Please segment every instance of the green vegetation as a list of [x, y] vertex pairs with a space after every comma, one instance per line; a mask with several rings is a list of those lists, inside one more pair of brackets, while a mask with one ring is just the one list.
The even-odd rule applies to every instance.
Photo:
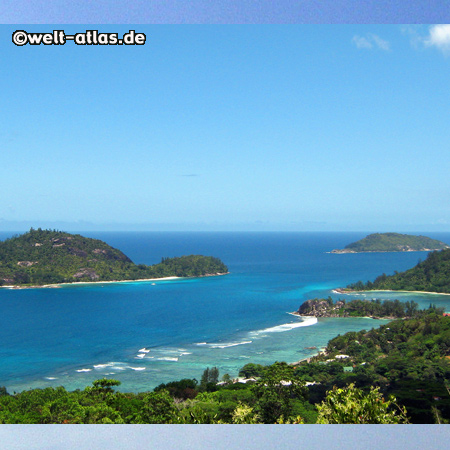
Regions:
[[450, 249], [437, 252], [430, 252], [425, 260], [420, 262], [414, 267], [406, 271], [389, 276], [383, 274], [375, 279], [373, 282], [369, 281], [366, 284], [361, 281], [348, 286], [349, 289], [360, 291], [365, 290], [394, 290], [417, 291], [424, 291], [440, 293], [450, 293]]
[[[350, 332], [329, 341], [324, 353], [312, 358], [310, 363], [301, 363], [297, 368], [296, 373], [302, 380], [320, 382], [309, 389], [310, 402], [318, 403], [333, 386], [343, 387], [353, 383], [359, 388], [367, 392], [369, 386], [379, 387], [384, 395], [394, 395], [399, 405], [407, 409], [411, 423], [435, 423], [450, 420], [450, 396], [447, 388], [450, 377], [450, 317], [442, 316], [442, 310], [431, 305], [427, 310], [418, 311], [414, 318], [395, 320], [379, 328], [368, 331]], [[352, 370], [346, 371], [349, 366]]]
[[111, 281], [159, 278], [172, 276], [187, 277], [195, 277], [228, 272], [227, 268], [218, 258], [194, 255], [171, 258], [162, 258], [161, 263], [150, 266], [142, 264], [136, 265], [125, 255], [120, 251], [99, 240], [57, 231], [31, 229], [28, 233], [0, 242], [0, 285], [39, 285], [63, 283], [82, 281]]
[[398, 300], [379, 300], [381, 299], [365, 300], [355, 299], [347, 302], [343, 299], [334, 303], [330, 296], [328, 299], [313, 299], [305, 301], [300, 307], [297, 313], [302, 316], [329, 317], [362, 317], [385, 318], [409, 318], [417, 316], [422, 313], [418, 310], [418, 304], [413, 301], [401, 302]]
[[362, 390], [355, 387], [353, 383], [345, 388], [339, 388], [335, 387], [328, 394], [326, 400], [317, 406], [319, 413], [317, 423], [322, 424], [390, 424], [409, 423], [406, 414], [406, 409], [397, 406], [395, 397], [391, 396], [386, 402], [379, 391], [379, 387], [375, 388], [372, 386], [367, 394]]
[[[312, 405], [305, 401], [302, 383], [294, 378], [294, 368], [284, 363], [278, 363], [266, 368], [266, 372], [257, 383], [250, 385], [228, 383], [213, 386], [206, 383], [207, 390], [203, 390], [196, 380], [182, 380], [158, 386], [154, 391], [136, 394], [116, 392], [112, 389], [121, 383], [116, 380], [106, 379], [96, 380], [93, 385], [82, 390], [68, 392], [63, 387], [28, 390], [10, 396], [5, 390], [0, 397], [0, 423], [71, 423], [100, 424], [123, 423], [131, 424], [148, 423], [184, 424], [195, 423], [270, 423], [295, 421], [299, 411], [314, 422], [317, 415]], [[205, 377], [212, 372], [214, 378], [219, 375], [217, 369], [206, 369], [203, 375]], [[282, 384], [285, 380], [293, 380], [292, 384]]]
[[63, 387], [28, 390], [10, 396], [5, 388], [0, 388], [0, 423], [128, 423], [208, 424], [215, 423], [250, 424], [257, 423], [384, 423], [450, 423], [450, 392], [448, 387], [450, 376], [450, 317], [443, 316], [441, 310], [431, 306], [426, 310], [416, 311], [413, 318], [395, 320], [377, 329], [350, 332], [329, 341], [325, 352], [294, 366], [282, 362], [266, 366], [250, 363], [241, 368], [240, 374], [256, 378], [243, 385], [225, 374], [218, 384], [219, 372], [216, 367], [204, 369], [200, 384], [196, 379], [185, 379], [160, 385], [152, 391], [135, 394], [113, 391], [120, 381], [107, 379], [96, 380], [92, 386], [68, 393]]
[[448, 249], [449, 247], [446, 243], [423, 236], [417, 236], [395, 233], [375, 233], [367, 236], [359, 241], [349, 244], [342, 250], [333, 250], [334, 253], [374, 252], [388, 252], [411, 251], [424, 251]]

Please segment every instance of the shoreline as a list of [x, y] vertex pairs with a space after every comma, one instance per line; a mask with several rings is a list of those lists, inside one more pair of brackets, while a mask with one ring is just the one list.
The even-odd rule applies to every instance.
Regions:
[[383, 317], [371, 316], [350, 316], [328, 315], [321, 316], [309, 315], [302, 315], [297, 312], [299, 311], [290, 313], [289, 314], [295, 315], [301, 317], [313, 317], [317, 319], [318, 320], [321, 318], [335, 318], [350, 319], [348, 318], [355, 319], [363, 319], [382, 320], [395, 320], [399, 318], [392, 316]]
[[412, 250], [376, 250], [354, 251], [350, 251], [352, 250], [347, 251], [344, 249], [337, 249], [324, 253], [333, 254], [348, 254], [369, 253], [402, 253], [423, 252], [428, 252], [445, 250], [449, 248], [450, 248], [450, 247], [445, 247], [447, 248], [439, 249], [434, 249]]
[[312, 358], [316, 357], [320, 355], [327, 355], [326, 348], [321, 348], [321, 349], [317, 351], [317, 353], [313, 355], [299, 360], [294, 362], [286, 363], [291, 366], [295, 366], [301, 363], [307, 361], [305, 362], [310, 363]]
[[420, 291], [398, 290], [379, 290], [381, 289], [375, 290], [353, 291], [347, 291], [342, 288], [335, 288], [337, 289], [332, 289], [332, 292], [338, 294], [350, 295], [366, 293], [373, 292], [386, 292], [397, 293], [395, 292], [404, 293], [429, 294], [438, 295], [450, 295], [450, 293], [444, 293], [425, 291]]
[[59, 283], [43, 285], [32, 285], [28, 286], [14, 285], [8, 285], [0, 286], [0, 288], [9, 289], [25, 289], [48, 288], [58, 288], [66, 286], [80, 285], [93, 284], [101, 284], [124, 283], [142, 282], [161, 281], [169, 281], [179, 279], [199, 278], [215, 276], [220, 276], [229, 274], [229, 272], [225, 273], [207, 274], [196, 277], [182, 277], [174, 276], [159, 278], [142, 279], [130, 280], [116, 280], [94, 281], [83, 281], [75, 282]]

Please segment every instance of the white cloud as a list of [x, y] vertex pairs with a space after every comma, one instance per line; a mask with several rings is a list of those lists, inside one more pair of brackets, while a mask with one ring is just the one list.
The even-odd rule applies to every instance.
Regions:
[[384, 40], [378, 36], [374, 34], [369, 34], [365, 37], [355, 35], [352, 40], [356, 47], [360, 49], [371, 49], [375, 48], [386, 51], [390, 50], [390, 46], [389, 42]]
[[366, 38], [358, 36], [355, 35], [351, 41], [355, 43], [356, 47], [362, 49], [362, 48], [371, 49], [373, 46]]
[[445, 54], [450, 54], [450, 24], [442, 24], [438, 25], [434, 25], [429, 28], [429, 34], [423, 41], [425, 45], [431, 47], [435, 47], [442, 51]]
[[427, 27], [426, 33], [423, 25], [415, 25], [403, 26], [401, 29], [404, 34], [409, 36], [410, 42], [413, 48], [420, 50], [433, 47], [441, 51], [445, 55], [450, 55], [450, 24], [438, 24]]
[[389, 42], [384, 40], [378, 36], [373, 34], [370, 35], [370, 36], [378, 47], [380, 49], [386, 51], [390, 50], [390, 46]]

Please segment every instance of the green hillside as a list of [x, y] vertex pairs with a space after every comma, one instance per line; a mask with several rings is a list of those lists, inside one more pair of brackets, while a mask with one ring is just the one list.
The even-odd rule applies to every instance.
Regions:
[[363, 283], [362, 280], [347, 287], [354, 290], [395, 290], [418, 291], [425, 291], [441, 293], [450, 293], [450, 249], [435, 252], [431, 252], [424, 261], [419, 263], [414, 267], [406, 271], [389, 276], [383, 274], [378, 277], [372, 282]]
[[28, 233], [0, 242], [0, 285], [40, 285], [84, 281], [99, 281], [130, 280], [176, 276], [201, 276], [228, 272], [227, 268], [218, 258], [194, 255], [171, 258], [163, 258], [160, 264], [149, 266], [142, 264], [136, 265], [123, 253], [102, 241], [60, 231], [42, 230], [31, 229]]
[[[405, 406], [412, 423], [449, 423], [450, 415], [450, 396], [448, 391], [450, 375], [450, 317], [442, 317], [442, 311], [432, 306], [427, 310], [416, 310], [412, 318], [395, 320], [378, 328], [367, 331], [350, 332], [329, 341], [324, 353], [312, 359], [314, 363], [301, 365], [298, 372], [310, 376], [310, 380], [319, 381], [323, 384], [313, 386], [310, 390], [310, 401], [334, 385], [342, 386], [353, 381], [358, 387], [366, 389], [370, 386], [380, 386], [383, 393], [395, 395], [399, 404]], [[351, 372], [343, 373], [336, 370], [338, 362], [329, 362], [330, 360], [342, 361], [342, 364], [352, 368]], [[347, 355], [348, 357], [341, 360], [336, 355]]]
[[334, 253], [374, 252], [388, 252], [411, 251], [425, 251], [440, 250], [450, 248], [448, 245], [440, 241], [423, 236], [418, 236], [395, 233], [375, 233], [369, 235], [362, 239], [353, 243], [349, 244], [342, 250], [333, 250]]

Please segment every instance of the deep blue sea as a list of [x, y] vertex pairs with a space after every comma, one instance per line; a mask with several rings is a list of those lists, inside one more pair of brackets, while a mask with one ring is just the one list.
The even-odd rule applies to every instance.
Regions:
[[[108, 377], [120, 380], [122, 391], [139, 391], [150, 390], [161, 383], [188, 377], [200, 379], [205, 367], [218, 366], [221, 375], [227, 373], [235, 377], [242, 366], [249, 362], [268, 364], [278, 361], [294, 362], [317, 353], [334, 336], [353, 330], [370, 329], [386, 322], [365, 318], [329, 319], [300, 318], [289, 313], [298, 309], [303, 300], [331, 295], [335, 300], [344, 296], [332, 293], [332, 289], [360, 280], [373, 280], [378, 274], [406, 270], [427, 256], [426, 252], [392, 253], [331, 254], [326, 253], [363, 237], [369, 233], [290, 233], [116, 232], [85, 232], [85, 236], [101, 239], [124, 252], [136, 263], [155, 264], [165, 257], [198, 254], [218, 256], [229, 266], [230, 274], [223, 276], [165, 281], [93, 284], [22, 290], [0, 289], [0, 386], [6, 386], [10, 393], [30, 388], [62, 385], [71, 390], [84, 387], [97, 378]], [[429, 294], [377, 293], [378, 298], [414, 299], [423, 308], [432, 303], [450, 310], [450, 296]], [[450, 242], [450, 233], [421, 233], [446, 242]], [[1, 241], [15, 233], [2, 232], [0, 236]], [[376, 294], [370, 293], [365, 296], [372, 299]]]

